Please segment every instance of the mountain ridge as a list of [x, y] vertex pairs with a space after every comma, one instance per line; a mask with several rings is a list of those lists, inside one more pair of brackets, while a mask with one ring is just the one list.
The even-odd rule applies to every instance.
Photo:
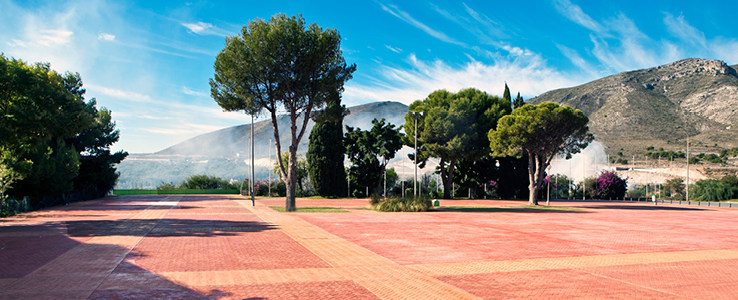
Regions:
[[641, 152], [648, 146], [678, 149], [680, 145], [684, 148], [687, 134], [696, 146], [711, 146], [717, 144], [721, 147], [734, 147], [738, 146], [735, 138], [738, 134], [738, 76], [736, 69], [721, 61], [704, 59], [689, 58], [661, 66], [619, 73], [589, 82], [578, 86], [550, 91], [528, 100], [527, 103], [536, 104], [546, 101], [554, 102], [582, 110], [590, 119], [590, 130], [594, 133], [596, 138], [606, 145], [606, 150], [611, 156], [622, 148], [627, 152]]

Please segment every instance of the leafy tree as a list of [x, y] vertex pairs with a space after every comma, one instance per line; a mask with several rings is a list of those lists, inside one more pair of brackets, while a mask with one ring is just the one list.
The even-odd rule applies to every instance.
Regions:
[[[68, 72], [62, 75], [52, 70], [47, 62], [29, 65], [20, 60], [8, 59], [0, 55], [0, 138], [0, 147], [3, 151], [3, 167], [15, 174], [14, 184], [8, 194], [15, 197], [30, 196], [32, 203], [37, 204], [44, 199], [48, 199], [43, 204], [52, 204], [58, 198], [69, 199], [72, 191], [83, 192], [74, 197], [78, 200], [95, 198], [103, 195], [112, 188], [117, 178], [113, 164], [118, 163], [126, 156], [121, 152], [112, 160], [107, 162], [104, 173], [97, 172], [97, 168], [89, 166], [100, 163], [99, 158], [108, 147], [117, 140], [117, 130], [113, 139], [105, 135], [111, 135], [115, 126], [110, 121], [109, 111], [105, 110], [106, 117], [99, 119], [95, 99], [85, 103], [84, 97], [85, 91], [79, 74]], [[88, 184], [76, 185], [91, 180], [98, 189], [97, 193], [84, 193]], [[93, 156], [96, 160], [87, 160]], [[106, 132], [103, 127], [110, 129]]]
[[726, 181], [710, 179], [704, 179], [696, 181], [693, 189], [691, 189], [691, 200], [698, 201], [720, 201], [729, 200], [734, 198], [738, 198], [738, 187], [733, 187]]
[[[423, 116], [418, 120], [418, 150], [417, 157], [411, 156], [412, 160], [417, 160], [422, 168], [426, 160], [431, 157], [439, 158], [440, 171], [444, 189], [444, 198], [451, 198], [450, 190], [453, 182], [454, 170], [459, 159], [465, 159], [473, 161], [489, 153], [489, 143], [483, 133], [495, 128], [498, 118], [510, 113], [510, 105], [497, 96], [493, 96], [473, 88], [469, 88], [453, 93], [443, 90], [434, 91], [426, 99], [412, 103], [408, 109], [412, 112], [424, 112]], [[406, 122], [404, 128], [406, 135], [402, 142], [409, 146], [414, 146], [415, 120], [413, 116], [409, 114], [405, 118]]]
[[[119, 163], [128, 156], [127, 152], [121, 150], [115, 153], [111, 153], [110, 147], [119, 140], [119, 132], [115, 127], [115, 122], [112, 122], [111, 112], [104, 108], [98, 111], [93, 107], [92, 108], [96, 113], [95, 121], [92, 127], [86, 130], [71, 140], [77, 152], [81, 153], [79, 170], [79, 175], [73, 181], [75, 190], [88, 194], [94, 198], [101, 197], [113, 189], [120, 175], [116, 170], [115, 165]], [[94, 100], [90, 101], [94, 104]]]
[[523, 97], [521, 97], [519, 91], [516, 97], [513, 102], [513, 105], [515, 109], [516, 109], [525, 105], [525, 103], [523, 99]]
[[669, 179], [663, 187], [666, 192], [668, 192], [670, 197], [675, 198], [683, 198], [685, 194], [685, 188], [684, 181], [680, 178], [672, 178], [674, 179]]
[[[287, 189], [285, 205], [285, 211], [294, 211], [297, 179], [297, 154], [298, 146], [305, 133], [309, 118], [314, 110], [323, 106], [331, 99], [339, 96], [343, 89], [344, 82], [350, 79], [355, 69], [355, 65], [348, 66], [344, 60], [340, 47], [341, 35], [334, 29], [323, 29], [315, 23], [306, 26], [305, 20], [300, 16], [289, 17], [283, 14], [276, 14], [267, 22], [262, 19], [254, 19], [244, 26], [239, 35], [227, 37], [225, 48], [218, 54], [214, 65], [215, 75], [210, 81], [212, 96], [221, 107], [229, 111], [243, 110], [251, 115], [264, 109], [270, 114], [274, 130], [280, 175], [285, 179]], [[287, 163], [283, 162], [277, 114], [281, 109], [287, 112], [290, 120], [290, 131], [291, 135]]]
[[385, 119], [378, 120], [374, 119], [372, 122], [373, 126], [371, 130], [363, 131], [359, 128], [354, 128], [346, 125], [346, 133], [344, 139], [344, 144], [348, 158], [352, 165], [349, 169], [348, 174], [352, 185], [352, 189], [359, 190], [368, 187], [375, 193], [379, 194], [383, 183], [382, 178], [387, 164], [402, 147], [402, 134], [399, 132], [400, 128], [395, 128], [395, 124], [385, 123]]
[[581, 111], [549, 102], [544, 102], [538, 105], [526, 105], [514, 110], [512, 114], [502, 117], [499, 121], [496, 129], [489, 130], [490, 147], [494, 155], [520, 156], [524, 153], [528, 153], [529, 194], [529, 205], [535, 205], [539, 204], [536, 197], [545, 176], [545, 170], [555, 155], [562, 154], [567, 158], [571, 158], [571, 154], [578, 153], [590, 143], [595, 137], [588, 130], [588, 119]]
[[309, 136], [309, 148], [306, 155], [309, 175], [312, 186], [317, 194], [326, 197], [341, 197], [346, 195], [347, 189], [346, 173], [343, 165], [345, 154], [345, 149], [343, 145], [343, 118], [349, 111], [340, 105], [340, 97], [335, 97], [336, 101], [330, 101], [326, 109], [320, 114], [313, 118], [316, 122]]
[[[308, 178], [309, 173], [307, 160], [303, 157], [297, 156], [294, 163], [295, 169], [295, 176], [297, 187], [300, 191], [305, 192], [304, 183]], [[281, 166], [287, 164], [290, 157], [288, 153], [284, 152], [281, 156], [281, 164], [279, 161], [275, 161], [272, 171], [274, 175], [279, 176], [282, 182], [286, 182], [287, 180], [284, 175], [281, 171]]]

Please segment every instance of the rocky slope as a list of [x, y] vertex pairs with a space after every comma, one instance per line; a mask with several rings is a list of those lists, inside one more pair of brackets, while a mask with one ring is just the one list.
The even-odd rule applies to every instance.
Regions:
[[715, 151], [715, 144], [722, 148], [738, 146], [738, 76], [736, 69], [720, 61], [690, 58], [665, 65], [647, 69], [625, 72], [600, 79], [580, 86], [547, 92], [525, 102], [535, 104], [546, 101], [559, 103], [582, 110], [591, 119], [590, 128], [597, 138], [605, 144], [608, 154], [612, 155], [623, 148], [626, 153], [642, 153], [646, 146], [663, 147], [668, 150], [684, 150], [686, 137], [688, 133], [692, 144], [699, 151]]

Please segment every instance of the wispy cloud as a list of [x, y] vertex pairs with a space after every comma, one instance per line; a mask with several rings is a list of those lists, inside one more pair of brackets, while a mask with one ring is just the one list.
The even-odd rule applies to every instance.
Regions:
[[473, 87], [501, 96], [506, 81], [513, 91], [520, 91], [523, 95], [534, 96], [550, 90], [580, 83], [581, 79], [574, 75], [564, 74], [546, 65], [544, 60], [536, 55], [526, 60], [521, 59], [512, 61], [499, 60], [492, 64], [486, 64], [472, 59], [468, 62], [460, 66], [451, 65], [441, 60], [429, 61], [420, 60], [412, 54], [407, 58], [411, 68], [407, 69], [382, 65], [380, 75], [371, 79], [371, 85], [347, 84], [343, 97], [347, 104], [358, 104], [370, 101], [398, 101], [408, 104], [415, 100], [423, 99], [431, 92], [438, 89], [446, 89], [450, 91], [457, 91], [464, 88]]
[[199, 21], [195, 23], [181, 23], [181, 25], [187, 28], [191, 32], [200, 35], [210, 35], [225, 36], [228, 34], [225, 30], [221, 29], [214, 25], [209, 23], [201, 22], [203, 21]]
[[704, 33], [692, 26], [685, 20], [683, 14], [676, 17], [666, 11], [664, 19], [664, 23], [669, 33], [679, 38], [682, 42], [705, 48], [707, 47], [707, 41]]
[[115, 35], [110, 34], [106, 33], [100, 33], [98, 36], [98, 40], [105, 41], [111, 41], [115, 40]]
[[53, 30], [42, 30], [38, 33], [36, 43], [45, 46], [52, 46], [58, 44], [66, 44], [70, 42], [70, 37], [74, 34], [72, 31], [51, 29]]
[[389, 45], [385, 45], [386, 48], [394, 52], [398, 53], [402, 52], [402, 49], [393, 47]]
[[462, 46], [467, 46], [467, 44], [459, 41], [451, 37], [440, 31], [435, 30], [431, 28], [425, 24], [415, 19], [411, 15], [392, 4], [386, 5], [379, 3], [383, 10], [402, 20], [415, 27], [420, 29], [430, 35], [442, 41]]
[[87, 84], [86, 87], [88, 89], [106, 96], [113, 97], [118, 99], [134, 101], [139, 102], [151, 102], [151, 96], [135, 92], [128, 91], [100, 86]]
[[185, 86], [182, 86], [182, 92], [188, 95], [202, 97], [210, 97], [210, 94], [205, 92], [193, 90]]
[[570, 20], [595, 32], [602, 32], [603, 28], [601, 24], [593, 19], [582, 10], [581, 7], [572, 3], [568, 0], [554, 0], [553, 4], [559, 13], [566, 17]]

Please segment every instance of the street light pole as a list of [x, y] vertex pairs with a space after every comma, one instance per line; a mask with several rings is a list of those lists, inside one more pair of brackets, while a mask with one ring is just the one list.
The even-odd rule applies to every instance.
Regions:
[[254, 156], [254, 117], [252, 113], [251, 118], [251, 124], [250, 128], [251, 132], [251, 179], [250, 183], [251, 197], [252, 206], [255, 206], [254, 192], [254, 161], [255, 163]]
[[414, 159], [414, 164], [415, 162], [414, 171], [414, 196], [417, 197], [418, 195], [418, 188], [417, 167], [418, 163], [417, 142], [417, 124], [418, 118], [424, 117], [423, 116], [423, 112], [411, 112], [411, 114], [414, 118], [415, 122], [414, 139], [414, 152], [415, 150]]

